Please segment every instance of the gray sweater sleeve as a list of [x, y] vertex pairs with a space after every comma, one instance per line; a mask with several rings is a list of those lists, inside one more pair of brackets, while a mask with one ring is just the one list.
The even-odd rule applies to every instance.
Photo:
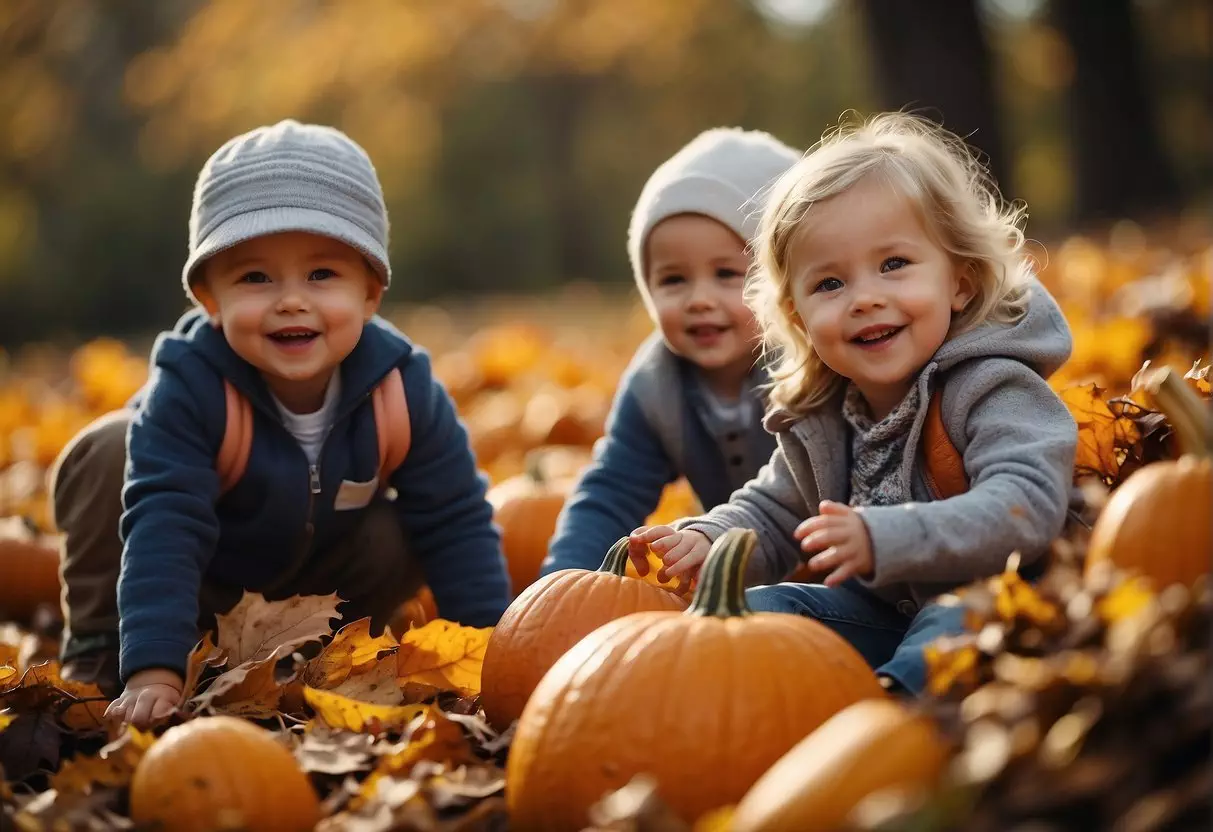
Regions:
[[733, 493], [727, 503], [722, 503], [703, 515], [678, 521], [674, 526], [680, 530], [699, 531], [713, 541], [730, 528], [745, 528], [754, 530], [758, 537], [758, 544], [750, 560], [746, 578], [747, 586], [778, 582], [788, 575], [800, 562], [800, 548], [790, 532], [813, 512], [790, 471], [785, 454], [784, 441], [790, 434], [780, 434], [778, 445], [771, 458], [748, 483]]
[[[1041, 376], [1022, 363], [1009, 359], [988, 359], [977, 363], [973, 373], [960, 367], [949, 381], [943, 406], [946, 423], [964, 422], [962, 458], [971, 485], [966, 493], [942, 501], [864, 508], [861, 514], [871, 535], [875, 571], [865, 583], [876, 587], [898, 582], [963, 582], [1002, 571], [1011, 552], [1020, 551], [1025, 565], [1040, 557], [1064, 524], [1077, 440], [1076, 423], [1069, 410]], [[959, 446], [959, 432], [950, 431]]]

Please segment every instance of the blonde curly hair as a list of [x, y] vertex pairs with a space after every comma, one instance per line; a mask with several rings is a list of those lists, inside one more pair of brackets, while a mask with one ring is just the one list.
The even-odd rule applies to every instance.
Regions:
[[824, 403], [840, 388], [842, 378], [822, 362], [813, 347], [794, 306], [789, 264], [791, 246], [813, 204], [844, 192], [872, 174], [881, 175], [912, 200], [929, 233], [970, 276], [976, 294], [961, 312], [954, 314], [948, 338], [989, 321], [1012, 324], [1027, 310], [1026, 282], [1032, 271], [1021, 226], [1027, 215], [1024, 204], [1004, 204], [994, 181], [960, 138], [930, 121], [907, 113], [881, 113], [863, 122], [841, 122], [771, 187], [755, 243], [755, 259], [746, 287], [746, 300], [760, 323], [771, 376], [770, 405], [800, 417]]

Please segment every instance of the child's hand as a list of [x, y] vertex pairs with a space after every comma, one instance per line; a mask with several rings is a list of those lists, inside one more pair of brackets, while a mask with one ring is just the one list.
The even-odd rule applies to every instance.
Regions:
[[663, 565], [657, 576], [658, 580], [663, 583], [676, 576], [685, 575], [685, 579], [679, 583], [688, 583], [704, 561], [712, 544], [705, 535], [696, 531], [677, 531], [668, 526], [639, 527], [631, 533], [629, 541], [629, 555], [637, 567], [638, 574], [642, 576], [648, 573], [647, 552], [649, 548], [661, 557]]
[[122, 694], [110, 704], [104, 714], [105, 718], [131, 724], [140, 729], [145, 729], [153, 723], [170, 715], [181, 703], [183, 681], [177, 673], [167, 669], [154, 668], [135, 673], [128, 681]]
[[808, 560], [808, 567], [817, 572], [830, 572], [822, 582], [832, 588], [852, 577], [868, 576], [874, 567], [870, 537], [865, 524], [856, 510], [847, 505], [831, 501], [822, 501], [819, 506], [820, 514], [804, 521], [793, 531], [804, 552], [820, 552]]

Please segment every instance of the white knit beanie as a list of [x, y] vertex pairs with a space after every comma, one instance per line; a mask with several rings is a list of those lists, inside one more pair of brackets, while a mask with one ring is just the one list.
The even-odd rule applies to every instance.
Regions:
[[645, 273], [644, 245], [650, 232], [662, 220], [679, 213], [695, 213], [705, 215], [722, 223], [748, 244], [756, 234], [767, 189], [777, 178], [798, 161], [802, 154], [764, 132], [720, 127], [704, 131], [656, 169], [644, 186], [632, 214], [628, 235], [628, 252], [635, 278], [647, 303], [649, 295]]
[[197, 302], [192, 290], [198, 264], [218, 252], [257, 237], [285, 231], [311, 232], [340, 240], [362, 253], [374, 268], [386, 289], [391, 276], [387, 252], [389, 226], [382, 189], [373, 165], [364, 149], [336, 128], [287, 120], [234, 137], [218, 149], [202, 167], [195, 186], [189, 226], [189, 256], [182, 273], [183, 288]]

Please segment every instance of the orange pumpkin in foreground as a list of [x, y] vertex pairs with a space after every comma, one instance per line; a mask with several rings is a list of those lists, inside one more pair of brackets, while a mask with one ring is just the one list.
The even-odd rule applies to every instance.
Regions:
[[1153, 375], [1147, 385], [1175, 432], [1183, 455], [1179, 459], [1154, 462], [1132, 473], [1110, 497], [1093, 527], [1087, 554], [1087, 568], [1108, 560], [1120, 568], [1141, 573], [1160, 590], [1173, 583], [1192, 584], [1198, 577], [1209, 574], [1213, 545], [1213, 457], [1213, 424], [1207, 404], [1168, 367]]
[[636, 774], [646, 772], [656, 779], [660, 796], [684, 819], [694, 819], [717, 807], [737, 802], [761, 775], [794, 744], [838, 711], [861, 699], [887, 696], [871, 668], [847, 642], [819, 622], [787, 614], [753, 613], [745, 603], [743, 573], [757, 538], [751, 530], [735, 529], [725, 533], [712, 547], [690, 607], [682, 614], [652, 612], [631, 614], [600, 627], [563, 655], [540, 681], [518, 723], [507, 766], [506, 795], [513, 828], [533, 830], [580, 830], [587, 824], [589, 807], [609, 791], [622, 787]]
[[542, 677], [563, 653], [601, 625], [630, 613], [648, 611], [681, 612], [688, 602], [670, 592], [624, 574], [628, 563], [628, 537], [623, 537], [609, 550], [599, 570], [567, 569], [552, 573], [531, 584], [508, 608], [496, 626], [487, 645], [482, 670], [481, 702], [490, 723], [502, 730], [520, 716], [527, 701]]
[[848, 816], [863, 799], [886, 788], [931, 789], [949, 759], [949, 747], [929, 717], [892, 699], [865, 699], [838, 712], [779, 759], [750, 789], [732, 814], [732, 832], [824, 832], [845, 827]]
[[168, 729], [142, 757], [132, 779], [130, 793], [131, 818], [138, 824], [155, 824], [179, 832], [202, 832], [218, 828], [239, 828], [254, 832], [289, 832], [311, 830], [321, 818], [317, 795], [290, 751], [268, 731], [235, 716], [200, 717]]

